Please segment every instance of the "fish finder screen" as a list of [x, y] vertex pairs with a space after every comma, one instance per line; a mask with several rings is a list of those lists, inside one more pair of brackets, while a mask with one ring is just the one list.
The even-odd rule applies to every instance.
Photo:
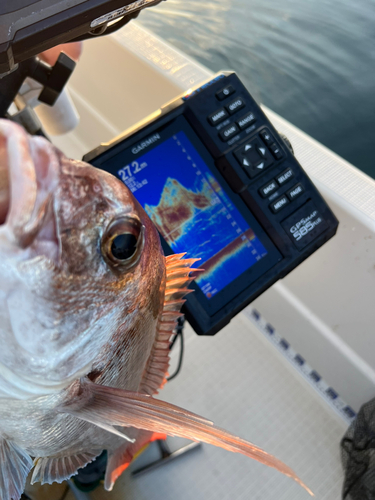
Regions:
[[175, 253], [187, 252], [186, 258], [191, 257], [200, 258], [199, 267], [205, 270], [195, 281], [208, 299], [215, 295], [266, 255], [267, 251], [254, 232], [228, 197], [199, 154], [185, 133], [181, 130], [118, 171], [118, 175], [134, 194], [168, 244]]

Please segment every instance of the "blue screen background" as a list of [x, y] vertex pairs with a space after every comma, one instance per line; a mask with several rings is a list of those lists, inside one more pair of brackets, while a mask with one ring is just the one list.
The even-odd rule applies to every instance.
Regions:
[[118, 175], [133, 193], [153, 221], [164, 238], [175, 253], [187, 253], [186, 257], [200, 258], [199, 267], [205, 269], [195, 280], [208, 299], [212, 297], [266, 255], [267, 251], [224, 191], [184, 132], [180, 131], [158, 145], [131, 163], [124, 166], [118, 171]]

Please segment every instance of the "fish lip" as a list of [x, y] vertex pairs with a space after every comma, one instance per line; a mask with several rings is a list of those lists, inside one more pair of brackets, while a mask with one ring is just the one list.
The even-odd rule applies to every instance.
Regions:
[[30, 214], [29, 224], [25, 228], [24, 234], [18, 234], [18, 244], [21, 249], [28, 251], [28, 258], [39, 257], [44, 257], [55, 267], [59, 267], [61, 258], [61, 239], [59, 235], [59, 228], [60, 226], [58, 218], [58, 201], [52, 190], [46, 197], [36, 214], [34, 210]]
[[[55, 267], [59, 267], [61, 262], [62, 246], [60, 234], [60, 226], [57, 214], [57, 202], [56, 197], [52, 193], [50, 197], [47, 201], [47, 208], [45, 216], [41, 219], [35, 239], [31, 248], [38, 256], [42, 255], [48, 259]], [[45, 226], [45, 222], [49, 215], [49, 237], [46, 239]], [[49, 249], [44, 245], [49, 245]], [[39, 237], [43, 234], [43, 238]]]
[[[34, 231], [31, 236], [26, 247], [23, 247], [29, 249], [30, 257], [45, 257], [55, 268], [59, 267], [61, 259], [61, 239], [59, 230], [60, 226], [58, 216], [58, 199], [52, 190], [48, 195], [43, 204], [44, 205], [42, 209], [39, 213], [34, 222]], [[33, 224], [32, 213], [29, 221]]]
[[3, 228], [11, 245], [21, 250], [27, 250], [27, 258], [43, 255], [57, 264], [59, 260], [60, 246], [57, 216], [55, 208], [55, 194], [58, 188], [60, 173], [60, 159], [53, 145], [41, 137], [29, 136], [23, 128], [16, 124], [7, 120], [0, 120], [0, 162], [2, 166], [0, 170], [0, 213], [0, 228]]
[[45, 200], [43, 208], [39, 213], [37, 217], [33, 218], [33, 214], [31, 212], [29, 223], [26, 228], [25, 232], [18, 231], [16, 237], [17, 246], [22, 250], [27, 251], [27, 260], [37, 257], [43, 257], [49, 261], [55, 267], [59, 267], [61, 259], [61, 239], [59, 235], [59, 225], [56, 208], [56, 197], [52, 194]]

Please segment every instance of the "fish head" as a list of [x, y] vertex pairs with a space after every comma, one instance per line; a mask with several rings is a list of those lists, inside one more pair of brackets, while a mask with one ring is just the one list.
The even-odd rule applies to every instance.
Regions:
[[[113, 338], [114, 333], [129, 329], [135, 316], [143, 318], [145, 331], [150, 330], [149, 325], [156, 322], [163, 305], [165, 274], [165, 262], [158, 234], [152, 222], [126, 186], [113, 176], [83, 162], [68, 159], [44, 138], [28, 136], [22, 128], [5, 120], [0, 120], [0, 244], [2, 283], [9, 319], [7, 332], [1, 334], [12, 336], [13, 355], [8, 352], [7, 365], [22, 364], [23, 376], [45, 380], [54, 386], [65, 384], [86, 372], [95, 357]], [[0, 366], [4, 357], [0, 352]]]

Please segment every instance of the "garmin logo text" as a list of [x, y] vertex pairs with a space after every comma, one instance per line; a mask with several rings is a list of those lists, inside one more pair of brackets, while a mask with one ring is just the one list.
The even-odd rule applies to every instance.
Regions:
[[134, 147], [131, 150], [133, 154], [137, 154], [138, 153], [149, 146], [150, 145], [154, 143], [160, 139], [160, 135], [157, 133], [152, 136], [146, 139]]

